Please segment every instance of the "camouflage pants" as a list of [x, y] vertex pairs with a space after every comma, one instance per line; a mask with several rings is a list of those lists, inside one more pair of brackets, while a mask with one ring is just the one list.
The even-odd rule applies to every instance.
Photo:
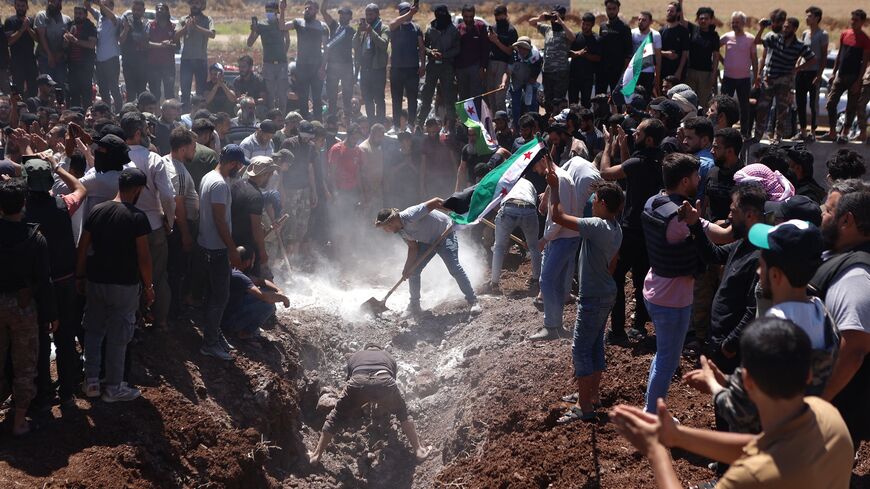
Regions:
[[790, 122], [789, 119], [789, 101], [791, 90], [794, 85], [794, 75], [785, 75], [779, 77], [766, 80], [762, 85], [761, 94], [757, 102], [756, 111], [755, 137], [761, 139], [767, 128], [769, 109], [772, 102], [775, 98], [776, 130], [776, 137], [782, 139], [784, 130]]
[[11, 364], [13, 369], [12, 384], [12, 392], [16, 407], [26, 409], [36, 395], [36, 384], [39, 332], [37, 318], [33, 305], [23, 309], [19, 307], [17, 296], [4, 294], [0, 298], [0, 400], [4, 399], [8, 393], [8, 387], [6, 383], [7, 375], [5, 371], [7, 354], [11, 357]]
[[304, 240], [307, 233], [311, 211], [310, 194], [310, 189], [305, 189], [285, 190], [285, 199], [284, 210], [289, 216], [289, 218], [282, 228], [282, 234], [285, 244], [291, 242], [298, 242]]

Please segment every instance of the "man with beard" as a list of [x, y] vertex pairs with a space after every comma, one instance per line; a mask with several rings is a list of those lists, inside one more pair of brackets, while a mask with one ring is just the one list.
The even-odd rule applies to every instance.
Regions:
[[186, 166], [193, 161], [196, 151], [196, 135], [191, 131], [182, 127], [174, 128], [169, 137], [171, 152], [164, 158], [172, 163], [166, 165], [167, 172], [176, 194], [176, 216], [175, 225], [168, 239], [168, 281], [171, 292], [170, 315], [176, 317], [181, 311], [181, 304], [190, 291], [189, 275], [191, 270], [191, 260], [193, 249], [198, 232], [199, 216], [199, 196], [194, 181]]
[[570, 65], [570, 76], [568, 94], [568, 98], [570, 105], [579, 103], [585, 108], [589, 108], [592, 91], [594, 86], [596, 73], [598, 73], [602, 57], [601, 55], [599, 37], [592, 31], [595, 24], [595, 15], [587, 11], [582, 17], [581, 26], [581, 32], [575, 36], [570, 48], [569, 54], [571, 58]]
[[608, 20], [600, 25], [599, 36], [602, 58], [610, 61], [603, 64], [596, 80], [596, 93], [609, 93], [616, 88], [633, 54], [632, 47], [631, 29], [619, 18], [619, 13], [621, 4], [619, 0], [605, 0], [605, 9]]
[[417, 8], [406, 2], [401, 2], [398, 7], [399, 16], [389, 24], [390, 32], [390, 41], [392, 45], [390, 72], [391, 95], [393, 110], [393, 132], [397, 133], [402, 130], [401, 118], [403, 98], [407, 96], [407, 118], [410, 124], [414, 124], [416, 120], [417, 104], [420, 77], [424, 75], [426, 53], [423, 38], [423, 32], [413, 20], [413, 16], [417, 13]]
[[767, 194], [763, 187], [758, 182], [741, 182], [732, 188], [729, 215], [734, 242], [721, 246], [711, 244], [704, 233], [697, 233], [696, 247], [703, 261], [709, 265], [724, 265], [720, 284], [713, 297], [710, 318], [709, 356], [724, 373], [731, 373], [739, 364], [739, 341], [743, 328], [755, 318], [755, 286], [757, 278], [756, 272], [759, 252], [746, 238], [750, 228], [755, 224], [764, 222], [764, 211]]
[[164, 94], [167, 99], [174, 99], [177, 95], [175, 88], [175, 62], [174, 55], [176, 47], [175, 38], [175, 26], [172, 22], [168, 5], [161, 2], [155, 6], [156, 18], [148, 23], [148, 69], [149, 73], [148, 80], [148, 88], [159, 101]]
[[[495, 27], [489, 29], [488, 36], [490, 44], [489, 61], [486, 72], [486, 91], [494, 90], [502, 87], [504, 77], [509, 71], [513, 55], [513, 45], [518, 39], [517, 29], [510, 23], [506, 5], [497, 5], [494, 10]], [[495, 112], [506, 110], [506, 92], [499, 91], [489, 97], [489, 107]]]
[[38, 35], [39, 43], [37, 50], [37, 59], [40, 73], [51, 75], [54, 80], [63, 85], [66, 81], [67, 68], [64, 50], [64, 35], [67, 26], [72, 20], [62, 12], [62, 0], [47, 0], [46, 10], [39, 12], [34, 19], [34, 26]]
[[144, 0], [134, 0], [131, 6], [131, 10], [121, 18], [121, 29], [119, 38], [121, 47], [122, 66], [127, 95], [127, 102], [135, 102], [139, 94], [145, 91], [148, 78], [149, 64], [143, 62], [148, 49], [148, 21], [144, 18], [145, 8]]
[[[794, 85], [794, 74], [800, 67], [814, 59], [815, 55], [810, 47], [797, 39], [795, 33], [799, 25], [799, 19], [792, 17], [787, 19], [780, 34], [775, 34], [762, 38], [765, 29], [762, 25], [755, 37], [755, 45], [764, 44], [764, 57], [767, 61], [764, 67], [763, 76], [756, 77], [754, 84], [755, 88], [761, 88], [761, 96], [756, 105], [756, 116], [755, 137], [761, 140], [767, 127], [769, 110], [772, 99], [776, 99], [776, 140], [781, 140], [784, 136], [786, 126], [789, 122], [789, 100], [790, 92]], [[803, 59], [802, 63], [797, 63], [799, 58]]]
[[[544, 92], [544, 105], [547, 113], [554, 113], [554, 102], [559, 101], [564, 101], [568, 92], [569, 64], [568, 56], [571, 45], [574, 41], [575, 35], [566, 25], [564, 21], [567, 10], [564, 6], [556, 5], [551, 12], [541, 14], [529, 20], [530, 25], [537, 28], [538, 32], [544, 36], [544, 43], [542, 77]], [[550, 26], [541, 23], [545, 21], [550, 21]]]
[[698, 199], [703, 202], [705, 194], [705, 183], [706, 177], [709, 171], [714, 165], [713, 156], [710, 150], [714, 135], [713, 125], [709, 119], [702, 117], [691, 117], [682, 123], [683, 134], [682, 147], [684, 152], [692, 154], [698, 158], [700, 163], [700, 167], [699, 174], [701, 178], [701, 183], [698, 190]]
[[686, 76], [686, 82], [698, 96], [700, 106], [706, 107], [715, 87], [719, 73], [718, 69], [720, 57], [720, 39], [713, 23], [714, 11], [708, 7], [700, 7], [696, 13], [696, 24], [689, 23], [690, 45]]
[[730, 96], [720, 94], [713, 97], [710, 101], [707, 110], [706, 116], [712, 123], [716, 130], [733, 127], [733, 125], [740, 121], [740, 110], [738, 106], [738, 102]]
[[87, 10], [83, 7], [77, 5], [74, 9], [74, 21], [69, 25], [65, 34], [68, 73], [67, 77], [68, 81], [67, 106], [72, 107], [89, 107], [92, 102], [92, 83], [95, 64], [95, 51], [97, 40], [97, 27], [87, 18]]
[[[258, 90], [251, 90], [240, 92], [241, 87], [236, 87], [236, 94], [245, 93], [256, 98], [261, 98], [265, 95], [265, 105], [269, 108], [278, 107], [282, 113], [286, 110], [286, 104], [288, 87], [287, 54], [286, 34], [281, 27], [284, 23], [281, 15], [284, 11], [279, 12], [279, 4], [273, 0], [266, 3], [265, 7], [266, 19], [257, 23], [251, 23], [250, 32], [246, 43], [248, 47], [252, 47], [258, 37], [261, 39], [263, 57], [262, 78], [257, 77], [261, 85]], [[245, 71], [252, 72], [253, 60], [248, 57], [251, 62]], [[240, 58], [240, 72], [242, 63]]]
[[576, 156], [589, 160], [589, 155], [585, 143], [581, 140], [574, 137], [566, 124], [562, 122], [557, 122], [549, 126], [547, 131], [549, 145], [555, 147], [554, 158], [554, 162], [560, 167]]
[[[636, 302], [636, 311], [632, 326], [628, 334], [633, 337], [638, 338], [645, 336], [648, 317], [642, 294], [643, 288], [643, 279], [649, 269], [649, 263], [642, 224], [642, 217], [644, 203], [662, 188], [662, 162], [663, 154], [659, 147], [665, 132], [664, 125], [658, 119], [646, 119], [637, 128], [634, 134], [634, 151], [629, 159], [617, 165], [611, 165], [611, 154], [614, 143], [609, 134], [605, 134], [606, 140], [600, 164], [601, 178], [611, 181], [625, 179], [626, 200], [622, 217], [623, 239], [616, 268], [613, 275], [617, 285], [617, 298], [611, 314], [611, 327], [608, 333], [608, 341], [612, 343], [621, 342], [627, 339], [625, 331], [625, 299], [624, 288], [627, 271], [631, 270]], [[624, 132], [620, 132], [620, 138], [625, 137]]]
[[363, 205], [371, 209], [376, 209], [383, 206], [384, 194], [384, 150], [383, 145], [385, 130], [382, 124], [373, 124], [370, 129], [369, 136], [358, 145], [361, 152], [360, 164], [363, 199]]
[[34, 52], [34, 45], [38, 38], [37, 33], [32, 24], [31, 19], [27, 17], [28, 5], [28, 0], [14, 0], [15, 15], [7, 18], [2, 26], [6, 36], [10, 53], [12, 82], [16, 85], [22, 96], [31, 97], [36, 95], [36, 78], [38, 74]]
[[206, 7], [206, 0], [190, 0], [190, 14], [180, 22], [181, 26], [176, 32], [175, 41], [184, 40], [181, 53], [180, 70], [180, 80], [181, 100], [184, 107], [189, 108], [192, 83], [195, 78], [198, 95], [204, 94], [208, 75], [208, 41], [216, 36], [213, 19], [202, 12]]
[[248, 160], [244, 157], [244, 153], [238, 145], [230, 144], [222, 150], [219, 163], [215, 168], [203, 177], [200, 187], [200, 228], [197, 240], [204, 258], [204, 267], [208, 288], [203, 325], [203, 343], [199, 353], [226, 361], [233, 360], [229, 352], [233, 347], [226, 340], [220, 330], [221, 321], [229, 296], [229, 286], [232, 267], [241, 268], [241, 259], [232, 235], [232, 225], [231, 214], [232, 198], [229, 182], [237, 177], [241, 169], [248, 165]]
[[870, 296], [866, 293], [870, 278], [870, 191], [864, 182], [857, 180], [846, 180], [834, 183], [823, 208], [822, 231], [826, 247], [830, 252], [810, 283], [816, 294], [823, 299], [841, 334], [841, 346], [834, 368], [822, 397], [832, 402], [840, 411], [849, 428], [854, 444], [870, 439], [870, 424], [866, 415], [870, 410], [870, 322]]
[[272, 278], [269, 269], [269, 257], [267, 253], [264, 236], [263, 217], [265, 202], [263, 192], [271, 176], [279, 168], [270, 156], [257, 156], [252, 158], [245, 172], [245, 177], [232, 183], [231, 188], [231, 195], [232, 205], [231, 212], [233, 241], [239, 246], [243, 246], [254, 253], [255, 257], [254, 263], [250, 271], [253, 275], [263, 278]]
[[804, 196], [810, 199], [817, 204], [821, 205], [826, 198], [827, 194], [825, 188], [818, 184], [813, 176], [814, 157], [812, 153], [802, 146], [793, 146], [787, 150], [789, 169], [794, 176], [795, 194]]
[[[355, 86], [353, 55], [353, 40], [356, 30], [349, 25], [353, 17], [352, 9], [345, 7], [338, 8], [338, 21], [329, 13], [328, 0], [324, 0], [321, 5], [320, 11], [329, 30], [329, 38], [326, 44], [326, 91], [329, 116], [338, 114], [338, 100], [339, 84], [342, 95], [342, 108], [345, 112], [349, 112]], [[284, 106], [280, 105], [280, 109], [284, 110]]]
[[[328, 36], [327, 26], [317, 19], [318, 3], [313, 0], [307, 0], [304, 5], [303, 18], [293, 20], [284, 24], [284, 30], [295, 30], [297, 34], [297, 53], [294, 88], [297, 96], [301, 115], [306, 120], [320, 120], [322, 103], [321, 97], [323, 82], [326, 72], [326, 67], [323, 52]], [[281, 7], [282, 14], [286, 9], [286, 0], [282, 0]], [[309, 109], [309, 100], [313, 107]]]
[[441, 123], [434, 117], [427, 120], [425, 124], [425, 136], [422, 141], [421, 148], [422, 163], [420, 171], [423, 184], [422, 195], [450, 195], [454, 189], [457, 168], [455, 163], [455, 159], [450, 148], [441, 138]]
[[867, 15], [865, 11], [858, 9], [851, 13], [850, 28], [843, 31], [840, 38], [840, 47], [831, 76], [832, 81], [826, 108], [828, 113], [829, 121], [835, 121], [837, 114], [837, 106], [843, 93], [848, 91], [848, 99], [845, 123], [840, 136], [836, 136], [836, 128], [833, 124], [828, 134], [823, 140], [836, 140], [841, 143], [847, 141], [846, 136], [852, 125], [852, 121], [856, 111], [855, 102], [859, 99], [861, 91], [861, 81], [870, 60], [870, 39], [862, 29], [866, 20]]
[[651, 27], [652, 23], [652, 14], [648, 11], [641, 11], [637, 18], [638, 20], [637, 28], [632, 29], [633, 50], [636, 50], [645, 39], [650, 38], [653, 46], [653, 50], [654, 54], [652, 63], [643, 63], [643, 67], [638, 79], [637, 84], [645, 89], [648, 97], [659, 95], [661, 84], [660, 74], [662, 58], [661, 54], [662, 44], [661, 34]]
[[673, 1], [668, 4], [666, 12], [666, 25], [661, 31], [662, 50], [661, 55], [661, 79], [673, 75], [682, 81], [685, 66], [688, 59], [690, 44], [690, 36], [687, 27], [681, 22], [682, 2]]
[[740, 159], [743, 143], [742, 136], [738, 130], [729, 127], [716, 131], [711, 150], [715, 166], [710, 169], [705, 180], [705, 197], [699, 210], [703, 216], [715, 223], [727, 219], [730, 212], [731, 198], [731, 191], [734, 186], [734, 174], [743, 167], [743, 163]]
[[749, 96], [751, 90], [753, 73], [758, 73], [758, 65], [757, 50], [753, 42], [753, 38], [745, 32], [746, 16], [743, 12], [737, 11], [732, 14], [731, 23], [732, 30], [720, 38], [720, 44], [726, 49], [723, 59], [724, 71], [721, 89], [721, 95], [731, 97], [735, 95], [739, 103], [740, 128], [744, 135], [748, 136], [750, 124], [749, 111], [750, 113]]
[[487, 34], [488, 27], [481, 21], [475, 19], [475, 7], [471, 4], [464, 4], [461, 10], [462, 20], [457, 26], [460, 36], [460, 51], [455, 60], [455, 67], [460, 101], [483, 93], [483, 88], [486, 77], [486, 70], [488, 63], [490, 45]]
[[153, 307], [154, 325], [159, 328], [166, 327], [169, 309], [170, 293], [167, 275], [168, 257], [167, 235], [172, 229], [176, 215], [176, 195], [167, 170], [167, 161], [149, 150], [150, 142], [146, 132], [144, 116], [138, 112], [127, 112], [121, 119], [121, 124], [129, 150], [129, 157], [132, 164], [147, 176], [148, 184], [141, 192], [136, 206], [147, 216], [153, 232], [149, 234], [148, 241], [152, 263], [152, 278], [156, 293]]
[[432, 102], [436, 87], [439, 87], [439, 98], [444, 112], [447, 116], [448, 127], [452, 127], [452, 121], [455, 117], [453, 105], [455, 101], [454, 81], [455, 77], [453, 63], [460, 50], [460, 37], [459, 32], [453, 24], [447, 5], [439, 4], [433, 8], [434, 19], [427, 30], [424, 37], [424, 43], [428, 61], [426, 65], [425, 82], [420, 94], [421, 104], [417, 117], [417, 125], [423, 125], [432, 107]]
[[360, 89], [367, 116], [372, 122], [380, 122], [385, 121], [385, 99], [386, 69], [388, 61], [387, 51], [389, 40], [389, 27], [385, 25], [380, 17], [379, 8], [375, 3], [369, 3], [365, 9], [365, 18], [360, 20], [357, 32], [354, 38], [354, 46], [356, 54], [356, 65], [360, 78]]

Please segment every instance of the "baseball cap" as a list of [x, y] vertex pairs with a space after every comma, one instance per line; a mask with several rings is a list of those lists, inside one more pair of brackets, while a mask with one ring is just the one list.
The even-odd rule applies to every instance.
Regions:
[[570, 113], [570, 109], [566, 108], [560, 112], [560, 113], [555, 116], [554, 117], [554, 121], [559, 122], [565, 122], [567, 119], [568, 114]]
[[311, 122], [307, 121], [302, 121], [298, 127], [298, 132], [301, 136], [303, 135], [307, 137], [314, 137], [315, 133], [315, 129]]
[[259, 127], [260, 131], [264, 133], [271, 134], [275, 134], [278, 129], [274, 122], [268, 119], [262, 121]]
[[29, 190], [37, 192], [48, 192], [53, 188], [54, 181], [52, 174], [52, 168], [50, 163], [42, 159], [31, 159], [23, 164], [23, 173], [26, 178], [27, 185]]
[[141, 187], [147, 185], [147, 178], [144, 172], [137, 168], [134, 167], [130, 168], [126, 168], [122, 170], [118, 178], [119, 188]]
[[502, 110], [498, 110], [500, 111], [496, 111], [493, 117], [493, 120], [509, 120], [509, 118], [507, 112]]
[[523, 47], [523, 48], [531, 50], [532, 47], [531, 43], [531, 39], [527, 36], [520, 36], [515, 43], [513, 43], [512, 47]]
[[796, 219], [809, 222], [817, 226], [821, 226], [822, 216], [821, 209], [819, 205], [808, 197], [801, 195], [795, 195], [780, 202], [772, 201], [765, 202], [765, 213], [773, 213], [775, 221], [787, 221]]
[[398, 10], [400, 14], [403, 14], [407, 12], [411, 9], [411, 4], [407, 2], [402, 2], [398, 4]]
[[276, 170], [280, 167], [274, 162], [272, 158], [265, 156], [256, 156], [250, 160], [250, 164], [245, 173], [250, 177], [254, 177], [272, 171]]
[[240, 146], [236, 144], [229, 144], [222, 149], [220, 156], [220, 162], [239, 162], [246, 166], [250, 163], [245, 156], [244, 152]]
[[56, 83], [49, 74], [43, 74], [39, 75], [36, 79], [36, 84], [39, 85], [46, 84], [50, 86], [54, 86], [57, 84]]
[[677, 121], [682, 118], [683, 112], [679, 105], [672, 100], [666, 99], [649, 107], [650, 109], [658, 111], [664, 114], [671, 121]]
[[293, 153], [287, 149], [280, 149], [280, 150], [272, 154], [271, 158], [275, 161], [288, 161], [294, 157]]
[[95, 142], [99, 146], [105, 148], [110, 153], [121, 154], [122, 152], [125, 156], [128, 152], [129, 148], [125, 141], [115, 134], [107, 134]]
[[748, 239], [753, 245], [774, 255], [780, 260], [795, 264], [808, 264], [818, 261], [824, 248], [823, 238], [818, 227], [807, 221], [793, 219], [777, 225], [757, 224], [753, 225], [748, 234]]
[[215, 63], [211, 65], [210, 69], [212, 70], [216, 70], [222, 72], [224, 72], [225, 71], [223, 65], [220, 63]]

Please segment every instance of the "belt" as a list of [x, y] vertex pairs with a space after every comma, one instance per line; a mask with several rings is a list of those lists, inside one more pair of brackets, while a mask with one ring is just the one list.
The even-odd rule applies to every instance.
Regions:
[[535, 205], [527, 202], [516, 199], [511, 199], [506, 201], [504, 205], [506, 206], [522, 208], [535, 208]]

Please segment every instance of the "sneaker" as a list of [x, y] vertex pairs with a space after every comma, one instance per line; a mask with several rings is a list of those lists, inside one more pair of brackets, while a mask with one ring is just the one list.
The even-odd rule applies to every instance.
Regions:
[[847, 138], [843, 136], [837, 136], [836, 141], [837, 144], [846, 144], [849, 142], [848, 138]]
[[474, 302], [476, 303], [470, 304], [470, 306], [469, 313], [472, 315], [476, 315], [481, 313], [482, 312], [482, 308], [479, 302]]
[[103, 401], [108, 403], [130, 401], [137, 399], [141, 396], [141, 391], [136, 388], [129, 387], [125, 381], [116, 386], [107, 386], [101, 397]]
[[87, 379], [83, 387], [83, 391], [85, 395], [89, 398], [95, 398], [100, 396], [101, 392], [100, 384], [99, 379]]
[[627, 331], [627, 337], [633, 340], [640, 340], [646, 337], [647, 333], [646, 329], [642, 329], [633, 327]]
[[207, 346], [205, 345], [201, 347], [200, 352], [203, 355], [212, 357], [227, 361], [233, 360], [233, 357], [219, 344], [215, 344], [217, 345]]
[[532, 292], [534, 292], [536, 295], [539, 290], [540, 286], [539, 280], [537, 279], [531, 278], [527, 280], [526, 285], [527, 289]]
[[534, 334], [529, 337], [529, 340], [534, 341], [545, 341], [556, 340], [561, 338], [559, 328], [551, 328], [543, 327]]
[[230, 344], [223, 334], [219, 334], [219, 344], [225, 351], [230, 352], [236, 349], [235, 348], [232, 344]]

